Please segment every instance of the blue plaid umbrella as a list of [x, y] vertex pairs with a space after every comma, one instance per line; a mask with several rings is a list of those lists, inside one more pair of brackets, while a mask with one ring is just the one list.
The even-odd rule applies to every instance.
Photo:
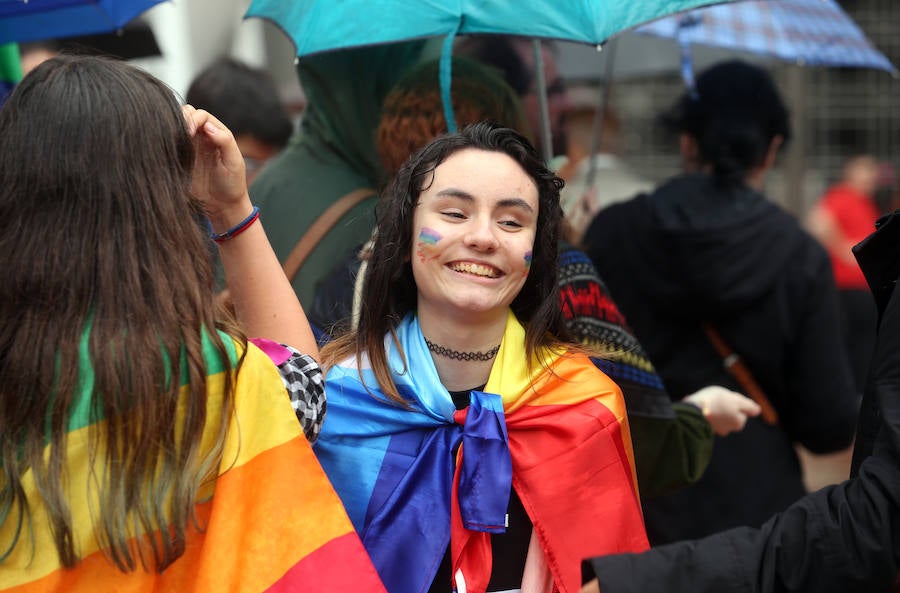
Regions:
[[140, 14], [163, 0], [0, 0], [0, 43], [62, 38], [72, 36], [115, 31], [122, 28]]
[[637, 28], [635, 32], [677, 40], [683, 50], [683, 75], [687, 84], [692, 87], [693, 71], [688, 48], [693, 44], [737, 50], [772, 57], [801, 65], [875, 68], [895, 73], [896, 69], [884, 55], [876, 49], [855, 23], [834, 0], [745, 0], [738, 2], [706, 7], [662, 18]]

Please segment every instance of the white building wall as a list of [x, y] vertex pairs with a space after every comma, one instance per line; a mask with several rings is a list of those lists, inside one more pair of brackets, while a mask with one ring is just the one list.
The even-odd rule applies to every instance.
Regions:
[[[196, 74], [217, 58], [227, 55], [256, 66], [269, 68], [280, 82], [285, 78], [284, 72], [292, 73], [292, 60], [293, 48], [282, 33], [269, 23], [257, 18], [244, 20], [243, 16], [251, 0], [169, 0], [149, 9], [143, 16], [154, 31], [162, 56], [134, 61], [171, 86], [179, 95], [184, 96], [191, 81]], [[274, 41], [267, 41], [267, 37], [274, 37]], [[278, 65], [272, 62], [287, 62]]]

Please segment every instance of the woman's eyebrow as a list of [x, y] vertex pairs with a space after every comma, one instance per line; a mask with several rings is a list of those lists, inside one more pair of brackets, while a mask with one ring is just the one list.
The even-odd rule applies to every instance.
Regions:
[[[468, 202], [474, 202], [474, 196], [463, 190], [451, 187], [441, 190], [435, 194], [435, 197], [446, 197], [459, 199]], [[503, 198], [496, 205], [502, 208], [519, 208], [531, 213], [535, 212], [533, 208], [528, 202], [521, 198]]]
[[463, 190], [455, 188], [449, 187], [441, 190], [435, 194], [435, 197], [448, 197], [461, 199], [468, 202], [472, 202], [475, 198], [469, 193]]
[[507, 198], [499, 201], [497, 206], [504, 208], [519, 208], [531, 213], [535, 212], [533, 208], [526, 200], [519, 198]]

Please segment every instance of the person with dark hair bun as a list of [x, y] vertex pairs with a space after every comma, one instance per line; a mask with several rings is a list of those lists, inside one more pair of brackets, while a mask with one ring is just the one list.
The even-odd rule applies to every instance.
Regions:
[[561, 180], [547, 169], [527, 139], [512, 129], [484, 122], [435, 138], [407, 159], [380, 200], [374, 245], [364, 277], [358, 326], [323, 347], [329, 415], [315, 448], [390, 593], [469, 591], [575, 591], [581, 585], [580, 560], [590, 548], [598, 554], [646, 548], [625, 403], [620, 388], [594, 365], [582, 347], [570, 340], [561, 307], [557, 274]]
[[[837, 294], [828, 255], [794, 218], [762, 194], [765, 177], [790, 133], [788, 112], [768, 72], [743, 62], [731, 61], [712, 66], [697, 77], [696, 89], [685, 92], [665, 119], [678, 133], [685, 171], [651, 192], [601, 210], [587, 228], [584, 246], [674, 399], [679, 399], [707, 384], [720, 384], [753, 396], [755, 392], [726, 369], [736, 359], [761, 388], [764, 415], [750, 419], [742, 432], [717, 438], [709, 467], [699, 482], [673, 494], [645, 502], [644, 513], [652, 545], [702, 536], [743, 524], [755, 527], [805, 494], [801, 466], [794, 448], [797, 443], [818, 454], [846, 449], [852, 441], [859, 402], [840, 337]], [[724, 346], [720, 354], [714, 343]]]
[[685, 172], [704, 171], [718, 187], [728, 188], [746, 185], [761, 189], [764, 177], [773, 164], [777, 153], [790, 139], [789, 113], [774, 83], [764, 70], [743, 62], [731, 61], [712, 67], [703, 73], [702, 84], [698, 79], [696, 92], [686, 92], [662, 118], [663, 123], [679, 134]]

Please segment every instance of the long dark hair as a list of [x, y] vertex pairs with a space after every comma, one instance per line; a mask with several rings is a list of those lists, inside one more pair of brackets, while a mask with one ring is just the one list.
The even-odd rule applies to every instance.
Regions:
[[510, 307], [526, 327], [526, 349], [529, 361], [540, 356], [542, 347], [562, 346], [568, 335], [561, 311], [557, 274], [558, 236], [562, 210], [559, 203], [559, 194], [564, 182], [547, 168], [527, 139], [514, 130], [489, 123], [478, 123], [465, 128], [459, 133], [443, 135], [431, 141], [404, 164], [383, 195], [377, 210], [377, 237], [365, 277], [365, 288], [357, 331], [343, 336], [325, 346], [322, 354], [327, 366], [353, 353], [359, 356], [366, 351], [382, 391], [395, 401], [404, 403], [391, 378], [384, 347], [384, 337], [393, 331], [405, 315], [417, 306], [417, 291], [410, 264], [414, 210], [420, 195], [432, 181], [435, 169], [454, 153], [469, 148], [500, 152], [509, 156], [531, 177], [538, 189], [539, 209], [531, 272], [522, 289]]
[[721, 186], [740, 185], [751, 170], [764, 162], [773, 139], [780, 135], [785, 143], [790, 139], [790, 128], [788, 111], [771, 76], [762, 68], [737, 60], [717, 64], [705, 70], [697, 77], [695, 91], [686, 91], [668, 113], [663, 116], [663, 122], [676, 132], [689, 134], [696, 141], [700, 160], [703, 164], [711, 166], [714, 179]]
[[[68, 567], [78, 562], [66, 475], [67, 436], [77, 409], [88, 408], [89, 458], [97, 503], [92, 519], [97, 542], [121, 570], [136, 569], [136, 562], [162, 570], [183, 553], [185, 535], [201, 486], [216, 476], [232, 402], [233, 378], [226, 372], [223, 409], [210, 418], [214, 446], [200, 447], [207, 420], [207, 366], [201, 341], [209, 340], [227, 369], [229, 351], [218, 334], [206, 237], [197, 222], [203, 208], [189, 193], [194, 150], [175, 96], [163, 83], [129, 64], [92, 57], [58, 57], [41, 64], [20, 82], [0, 113], [0, 245], [5, 279], [0, 284], [0, 446], [2, 453], [0, 520], [5, 528], [16, 524], [14, 539], [0, 547], [0, 561], [13, 551], [37, 504], [46, 510], [61, 563]], [[23, 485], [26, 473], [32, 472], [37, 495], [29, 501]], [[72, 498], [91, 494], [72, 492]]]

